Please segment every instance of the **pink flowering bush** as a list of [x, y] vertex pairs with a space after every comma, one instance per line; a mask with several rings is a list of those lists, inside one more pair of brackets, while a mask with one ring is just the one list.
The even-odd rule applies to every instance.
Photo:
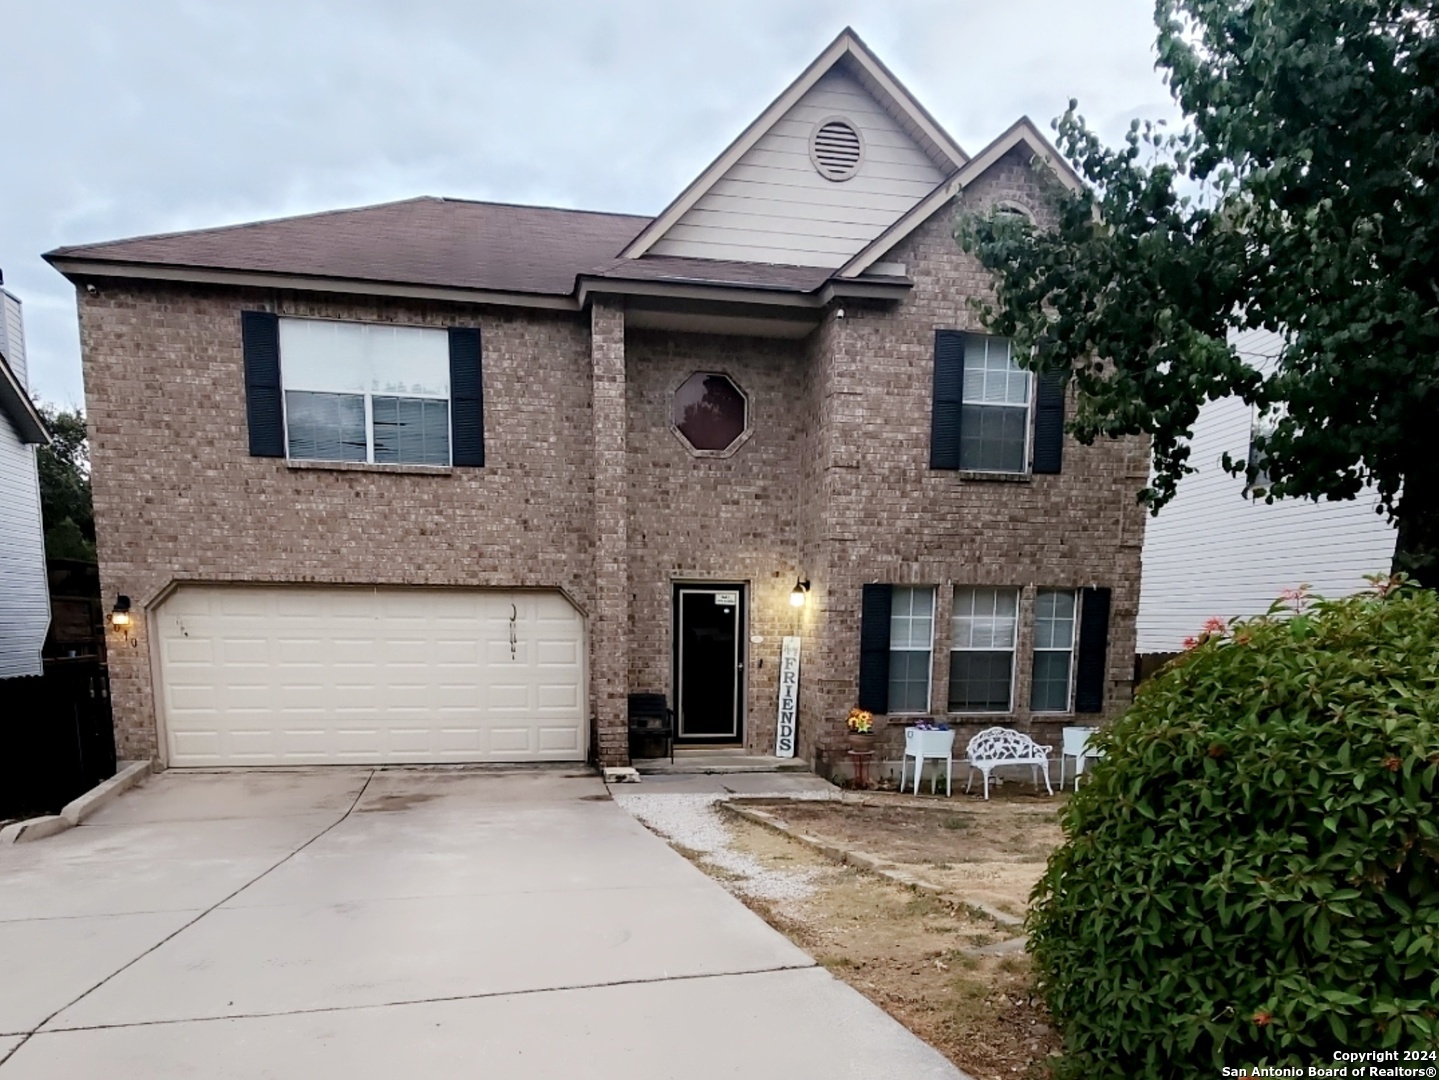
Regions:
[[1046, 999], [1066, 1038], [1056, 1077], [1176, 1079], [1220, 1076], [1223, 1066], [1300, 1066], [1332, 1059], [1333, 1050], [1439, 1048], [1439, 595], [1385, 581], [1362, 595], [1331, 602], [1296, 590], [1260, 619], [1208, 622], [1193, 646], [1141, 689], [1128, 713], [1095, 740], [1104, 754], [1064, 812], [1065, 839], [1035, 891], [1029, 945]]

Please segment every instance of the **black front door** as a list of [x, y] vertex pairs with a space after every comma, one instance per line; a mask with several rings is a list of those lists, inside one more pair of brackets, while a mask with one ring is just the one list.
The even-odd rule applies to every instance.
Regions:
[[678, 738], [684, 741], [734, 742], [742, 739], [743, 634], [745, 590], [743, 585], [676, 585], [674, 589], [675, 634], [675, 674]]

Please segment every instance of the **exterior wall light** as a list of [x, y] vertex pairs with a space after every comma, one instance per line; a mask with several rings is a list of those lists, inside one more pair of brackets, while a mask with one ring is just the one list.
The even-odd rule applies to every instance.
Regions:
[[113, 627], [124, 632], [128, 630], [132, 623], [131, 606], [131, 598], [127, 595], [121, 594], [117, 596], [110, 616], [110, 620]]
[[806, 601], [806, 596], [812, 585], [808, 579], [801, 580], [797, 579], [795, 586], [790, 595], [790, 602], [793, 607], [798, 608], [802, 608]]

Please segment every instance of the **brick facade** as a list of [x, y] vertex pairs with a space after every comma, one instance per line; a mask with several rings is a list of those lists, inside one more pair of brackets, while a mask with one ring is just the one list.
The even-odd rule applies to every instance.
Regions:
[[[592, 482], [590, 340], [588, 318], [385, 300], [326, 299], [259, 291], [102, 282], [97, 295], [78, 290], [101, 578], [107, 605], [123, 592], [144, 610], [176, 582], [235, 581], [346, 583], [445, 586], [540, 586], [562, 588], [583, 611], [593, 606], [595, 497]], [[289, 467], [284, 460], [249, 457], [239, 325], [243, 309], [269, 309], [285, 314], [437, 326], [481, 325], [484, 336], [488, 466], [437, 473], [345, 467]], [[110, 639], [112, 687], [118, 754], [123, 758], [146, 758], [158, 753], [146, 619], [137, 618], [129, 641]]]
[[[997, 480], [928, 470], [934, 329], [979, 329], [970, 301], [989, 289], [985, 274], [950, 238], [950, 213], [944, 210], [886, 257], [905, 264], [915, 287], [900, 303], [832, 305], [815, 331], [801, 341], [628, 329], [621, 302], [597, 299], [584, 314], [156, 283], [103, 282], [97, 295], [78, 290], [101, 568], [107, 603], [125, 592], [144, 610], [177, 582], [242, 581], [560, 588], [589, 618], [592, 740], [604, 764], [626, 761], [625, 695], [633, 690], [673, 692], [671, 590], [676, 581], [737, 582], [750, 588], [745, 704], [747, 748], [768, 754], [773, 749], [780, 637], [798, 631], [804, 644], [799, 755], [827, 767], [839, 759], [844, 716], [856, 698], [860, 590], [866, 582], [934, 585], [937, 598], [932, 704], [947, 702], [949, 609], [954, 585], [1003, 585], [1023, 589], [1015, 712], [1004, 719], [1055, 743], [1062, 718], [1027, 714], [1031, 609], [1036, 588], [1104, 585], [1113, 588], [1106, 703], [1111, 713], [1128, 701], [1144, 521], [1134, 495], [1146, 480], [1147, 456], [1140, 440], [1066, 446], [1061, 474]], [[306, 316], [438, 326], [479, 325], [483, 332], [487, 466], [449, 470], [295, 465], [248, 455], [238, 313], [249, 307]], [[674, 388], [696, 370], [726, 372], [747, 393], [752, 436], [729, 457], [695, 457], [669, 429]], [[117, 739], [122, 758], [157, 755], [152, 665], [141, 617], [130, 638], [111, 647]], [[1029, 165], [1017, 157], [997, 164], [965, 196], [978, 205], [1000, 198], [1041, 205]], [[796, 576], [813, 583], [802, 611], [788, 604]], [[961, 742], [981, 724], [958, 718]]]

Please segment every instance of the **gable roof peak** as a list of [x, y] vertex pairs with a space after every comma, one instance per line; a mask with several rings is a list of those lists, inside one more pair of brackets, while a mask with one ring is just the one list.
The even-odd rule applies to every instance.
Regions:
[[867, 45], [853, 28], [847, 25], [801, 74], [668, 206], [620, 253], [622, 258], [637, 258], [644, 255], [824, 76], [839, 66], [856, 78], [868, 93], [899, 120], [943, 174], [951, 174], [970, 161], [966, 153]]
[[931, 193], [839, 269], [836, 276], [840, 278], [854, 278], [864, 273], [925, 221], [934, 215], [948, 202], [1018, 147], [1023, 146], [1029, 150], [1031, 163], [1050, 170], [1061, 184], [1073, 191], [1081, 190], [1084, 183], [1082, 179], [1027, 115], [1019, 119], [942, 183]]

